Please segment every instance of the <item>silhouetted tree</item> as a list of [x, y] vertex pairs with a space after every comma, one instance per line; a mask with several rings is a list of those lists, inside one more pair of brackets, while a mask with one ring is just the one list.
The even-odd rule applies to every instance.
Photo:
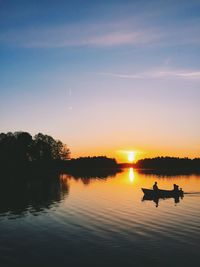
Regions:
[[47, 135], [43, 135], [42, 133], [37, 134], [34, 138], [27, 132], [13, 132], [15, 133], [8, 132], [7, 134], [3, 133], [0, 134], [0, 163], [4, 163], [8, 164], [13, 163], [17, 164], [24, 163], [31, 161], [39, 161], [60, 160], [69, 159], [70, 152], [66, 145], [59, 140], [54, 140], [51, 136]]
[[14, 136], [16, 140], [15, 142], [16, 144], [16, 150], [14, 154], [15, 155], [17, 155], [17, 160], [21, 162], [26, 161], [32, 160], [31, 159], [31, 148], [33, 141], [32, 137], [29, 133], [25, 132], [16, 132], [15, 131]]
[[60, 160], [67, 159], [69, 156], [70, 152], [68, 148], [59, 140], [56, 140], [52, 138], [52, 137], [48, 135], [44, 135], [40, 133], [34, 137], [33, 151], [36, 153], [36, 159], [45, 160]]
[[64, 169], [66, 172], [72, 175], [76, 178], [80, 178], [87, 179], [96, 177], [101, 178], [105, 178], [109, 176], [115, 176], [118, 172], [122, 171], [121, 170], [115, 159], [106, 157], [107, 156], [98, 156], [94, 157], [81, 157], [76, 159], [72, 159], [65, 164]]
[[135, 165], [137, 168], [141, 168], [155, 170], [177, 170], [187, 170], [185, 171], [191, 170], [193, 171], [200, 170], [200, 160], [199, 158], [193, 159], [186, 158], [170, 157], [157, 157], [155, 158], [149, 158], [143, 159], [138, 161]]

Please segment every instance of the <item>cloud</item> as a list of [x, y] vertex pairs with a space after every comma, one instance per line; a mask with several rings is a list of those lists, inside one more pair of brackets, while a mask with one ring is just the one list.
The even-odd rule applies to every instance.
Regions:
[[5, 32], [0, 34], [0, 43], [8, 45], [15, 45], [30, 48], [57, 48], [61, 47], [82, 46], [105, 47], [116, 46], [120, 45], [139, 44], [146, 44], [154, 42], [159, 39], [160, 39], [161, 35], [155, 30], [157, 29], [133, 26], [133, 21], [126, 20], [121, 22], [117, 21], [101, 23], [91, 24], [93, 23], [87, 23], [68, 25], [62, 25], [58, 26], [34, 28], [32, 27], [19, 30], [14, 30]]
[[154, 74], [156, 78], [157, 77], [174, 77], [187, 78], [189, 79], [198, 78], [199, 80], [200, 76], [200, 71], [178, 71], [174, 70], [176, 71], [161, 71]]
[[144, 77], [140, 74], [125, 74], [113, 73], [107, 72], [109, 73], [104, 72], [95, 73], [98, 75], [109, 76], [118, 78], [131, 79], [140, 79]]
[[100, 75], [108, 76], [125, 79], [153, 79], [157, 78], [162, 79], [171, 78], [190, 79], [200, 79], [200, 71], [174, 70], [156, 70], [154, 71], [150, 71], [138, 73], [130, 74], [119, 73], [101, 72], [95, 74]]
[[7, 45], [31, 48], [53, 48], [76, 47], [110, 47], [126, 45], [138, 46], [143, 45], [160, 45], [164, 47], [168, 46], [191, 45], [200, 45], [199, 25], [200, 21], [199, 18], [181, 21], [176, 20], [169, 23], [163, 23], [160, 15], [152, 13], [151, 15], [149, 14], [137, 15], [125, 17], [118, 20], [116, 18], [112, 20], [108, 18], [103, 21], [96, 20], [94, 21], [86, 21], [57, 25], [34, 27], [25, 27], [20, 29], [18, 28], [10, 30], [2, 29], [0, 33], [0, 44]]

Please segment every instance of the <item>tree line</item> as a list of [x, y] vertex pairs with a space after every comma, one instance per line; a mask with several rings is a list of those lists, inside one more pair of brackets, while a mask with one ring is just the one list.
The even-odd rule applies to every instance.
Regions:
[[109, 158], [105, 156], [87, 157], [82, 157], [75, 159], [70, 159], [70, 151], [68, 147], [59, 140], [56, 140], [51, 136], [39, 133], [34, 136], [27, 132], [16, 132], [0, 133], [0, 162], [1, 170], [8, 170], [22, 169], [26, 170], [28, 169], [23, 167], [28, 167], [29, 170], [34, 171], [34, 170], [38, 171], [48, 171], [56, 170], [70, 173], [79, 176], [89, 176], [96, 175], [95, 169], [104, 169], [102, 173], [105, 177], [111, 174], [115, 175], [119, 168], [117, 163], [115, 159]]
[[105, 156], [97, 156], [91, 157], [87, 156], [89, 157], [80, 157], [76, 159], [71, 159], [69, 163], [69, 166], [73, 168], [75, 166], [76, 166], [80, 168], [96, 168], [98, 167], [109, 168], [113, 167], [114, 169], [117, 165], [117, 163], [115, 159], [113, 158], [109, 158]]
[[70, 151], [66, 145], [59, 140], [55, 140], [53, 137], [39, 133], [33, 136], [27, 132], [10, 132], [6, 133], [0, 133], [0, 163], [3, 164], [17, 163], [17, 164], [30, 162], [41, 161], [64, 160], [69, 159]]
[[135, 165], [135, 167], [140, 168], [148, 169], [152, 169], [173, 170], [200, 170], [200, 158], [189, 159], [189, 158], [169, 157], [158, 157], [154, 158], [147, 158], [139, 160]]

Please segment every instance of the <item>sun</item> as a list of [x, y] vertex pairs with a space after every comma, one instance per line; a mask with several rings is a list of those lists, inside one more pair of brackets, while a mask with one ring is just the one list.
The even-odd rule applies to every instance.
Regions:
[[128, 161], [131, 163], [133, 163], [135, 161], [135, 157], [136, 155], [135, 151], [128, 151], [127, 153], [128, 157]]

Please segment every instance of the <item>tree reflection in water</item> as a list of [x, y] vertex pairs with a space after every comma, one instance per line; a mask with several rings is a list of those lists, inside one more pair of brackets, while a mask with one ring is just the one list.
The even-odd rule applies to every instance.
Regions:
[[31, 173], [24, 173], [0, 174], [0, 216], [6, 215], [12, 215], [11, 218], [13, 217], [23, 216], [29, 213], [36, 215], [54, 207], [65, 198], [66, 198], [69, 193], [69, 185], [68, 181], [71, 179], [81, 180], [84, 185], [89, 185], [92, 180], [99, 179], [104, 180], [108, 178], [116, 175], [118, 171], [112, 170], [80, 170], [78, 171], [73, 171], [73, 173], [67, 174], [37, 172]]
[[97, 179], [100, 180], [107, 180], [108, 178], [112, 178], [116, 176], [117, 174], [118, 173], [122, 171], [121, 169], [117, 169], [95, 168], [89, 168], [91, 169], [85, 168], [81, 168], [77, 169], [72, 169], [67, 173], [63, 174], [60, 176], [63, 183], [64, 182], [73, 179], [78, 181], [80, 180], [84, 185], [88, 185], [93, 181]]
[[69, 185], [65, 182], [64, 184], [59, 178], [59, 174], [51, 174], [25, 174], [15, 174], [15, 176], [10, 177], [9, 175], [5, 175], [8, 177], [1, 177], [0, 192], [0, 215], [7, 213], [11, 215], [22, 216], [29, 212], [29, 213], [33, 213], [36, 215], [42, 212], [55, 206], [68, 195], [69, 191]]

